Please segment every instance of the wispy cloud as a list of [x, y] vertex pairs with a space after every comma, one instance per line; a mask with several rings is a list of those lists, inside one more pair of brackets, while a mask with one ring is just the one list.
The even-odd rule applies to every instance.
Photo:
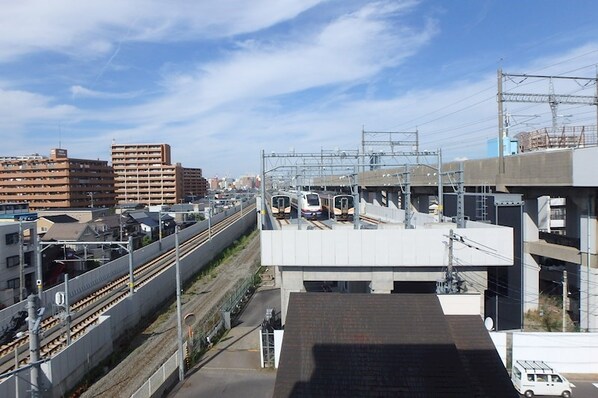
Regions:
[[25, 55], [41, 51], [48, 51], [80, 56], [97, 56], [107, 54], [129, 29], [129, 40], [147, 42], [169, 42], [181, 40], [202, 39], [229, 36], [263, 29], [292, 18], [318, 4], [322, 0], [281, 0], [274, 2], [263, 0], [248, 1], [242, 0], [227, 0], [215, 2], [200, 2], [192, 0], [178, 1], [167, 6], [162, 1], [132, 0], [90, 0], [86, 1], [68, 0], [29, 0], [3, 3], [0, 15], [0, 62], [9, 62]]
[[69, 117], [77, 112], [76, 108], [70, 105], [56, 104], [52, 98], [29, 92], [17, 90], [6, 90], [0, 89], [0, 121], [0, 131], [8, 132], [16, 130], [20, 131], [28, 125], [43, 122], [50, 120], [58, 121]]
[[[432, 22], [420, 31], [406, 28], [397, 30], [388, 18], [404, 9], [401, 4], [379, 3], [377, 7], [369, 5], [355, 12], [340, 17], [309, 35], [302, 32], [301, 37], [279, 42], [271, 40], [263, 44], [257, 41], [241, 46], [225, 59], [198, 65], [196, 70], [191, 73], [166, 76], [162, 83], [166, 91], [165, 95], [153, 101], [121, 111], [110, 112], [110, 118], [124, 117], [136, 123], [159, 123], [161, 119], [165, 121], [184, 121], [221, 107], [241, 103], [246, 106], [262, 105], [263, 100], [274, 100], [278, 96], [319, 88], [347, 84], [354, 85], [363, 83], [384, 69], [398, 65], [433, 37], [437, 30]], [[155, 112], [160, 108], [164, 112]]]
[[83, 87], [79, 85], [74, 85], [76, 86], [71, 86], [70, 91], [73, 98], [84, 98], [107, 99], [130, 99], [138, 97], [142, 92], [132, 92], [116, 93], [104, 92], [93, 90]]

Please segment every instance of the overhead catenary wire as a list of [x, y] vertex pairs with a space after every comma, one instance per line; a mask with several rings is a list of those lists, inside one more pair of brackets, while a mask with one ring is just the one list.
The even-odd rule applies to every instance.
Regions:
[[[494, 88], [494, 86], [492, 86], [478, 91], [461, 99], [454, 101], [447, 105], [436, 109], [426, 114], [411, 119], [406, 122], [400, 124], [400, 126], [406, 126], [421, 119], [423, 122], [413, 123], [419, 127], [420, 127], [451, 116], [455, 114], [472, 108], [480, 104], [495, 98], [495, 96], [490, 97], [453, 111], [440, 115], [437, 113], [443, 110], [449, 109], [455, 105], [462, 103], [481, 94]], [[553, 67], [582, 57], [598, 51], [598, 50], [591, 50], [583, 54], [568, 58], [539, 69], [539, 71]], [[589, 68], [595, 66], [595, 64], [590, 64], [553, 75], [556, 76], [563, 76], [569, 73]], [[462, 127], [456, 127], [454, 128], [437, 131], [432, 133], [448, 132], [457, 130]], [[541, 105], [539, 104], [534, 104], [524, 108], [518, 108], [523, 110]], [[472, 121], [472, 125], [484, 123], [482, 121]], [[428, 143], [433, 144], [436, 142], [433, 140]], [[578, 87], [581, 89], [587, 89], [587, 87]], [[492, 125], [487, 128], [496, 128]], [[422, 142], [427, 141], [423, 137]], [[526, 86], [523, 83], [519, 86]], [[444, 138], [445, 141], [451, 138]], [[540, 80], [536, 79], [536, 83]], [[527, 83], [532, 84], [533, 82]]]

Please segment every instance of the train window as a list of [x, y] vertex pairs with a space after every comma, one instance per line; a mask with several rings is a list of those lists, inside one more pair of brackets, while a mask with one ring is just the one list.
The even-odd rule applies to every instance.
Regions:
[[316, 194], [309, 194], [305, 196], [307, 197], [306, 198], [308, 205], [319, 205], [319, 196]]

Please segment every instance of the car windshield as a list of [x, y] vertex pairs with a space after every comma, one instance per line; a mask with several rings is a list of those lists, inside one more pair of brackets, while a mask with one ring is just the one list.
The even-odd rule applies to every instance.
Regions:
[[521, 372], [518, 368], [514, 367], [513, 369], [513, 373], [517, 379], [521, 379]]

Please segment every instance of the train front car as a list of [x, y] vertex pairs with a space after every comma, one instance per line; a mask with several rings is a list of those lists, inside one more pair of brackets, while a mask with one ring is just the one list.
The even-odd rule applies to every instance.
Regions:
[[354, 213], [354, 200], [352, 195], [344, 194], [339, 195], [332, 196], [333, 206], [332, 212], [336, 221], [348, 221], [353, 219]]
[[271, 207], [272, 213], [276, 219], [281, 219], [290, 218], [291, 208], [291, 198], [287, 195], [273, 195], [271, 199]]
[[313, 192], [301, 192], [301, 203], [299, 207], [301, 208], [301, 215], [308, 219], [317, 219], [321, 216], [322, 212], [322, 206], [321, 202], [320, 197], [317, 193]]
[[320, 192], [320, 196], [322, 203], [323, 211], [328, 214], [328, 217], [337, 221], [348, 221], [353, 219], [354, 211], [354, 205], [353, 196], [349, 194], [342, 194], [331, 192]]

